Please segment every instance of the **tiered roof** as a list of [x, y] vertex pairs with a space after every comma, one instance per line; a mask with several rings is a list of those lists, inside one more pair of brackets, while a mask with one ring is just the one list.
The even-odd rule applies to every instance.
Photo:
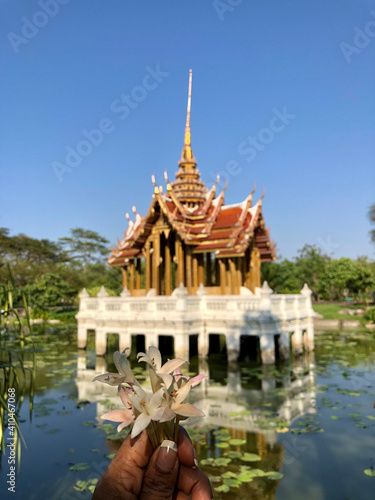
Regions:
[[188, 103], [184, 145], [175, 182], [170, 183], [165, 171], [166, 190], [165, 194], [162, 186], [158, 187], [153, 176], [154, 192], [151, 204], [145, 218], [133, 208], [136, 217], [133, 222], [127, 213], [129, 224], [122, 240], [118, 242], [118, 247], [113, 249], [108, 261], [110, 265], [125, 265], [128, 260], [142, 256], [143, 247], [156, 222], [162, 215], [171, 227], [186, 244], [192, 247], [193, 253], [214, 252], [218, 258], [243, 256], [253, 240], [259, 250], [262, 262], [275, 259], [275, 248], [270, 239], [269, 229], [266, 230], [262, 212], [262, 201], [264, 193], [253, 207], [252, 198], [255, 188], [242, 203], [224, 205], [224, 194], [226, 187], [216, 197], [216, 190], [219, 178], [209, 191], [201, 180], [191, 145], [190, 119], [192, 74], [190, 70]]

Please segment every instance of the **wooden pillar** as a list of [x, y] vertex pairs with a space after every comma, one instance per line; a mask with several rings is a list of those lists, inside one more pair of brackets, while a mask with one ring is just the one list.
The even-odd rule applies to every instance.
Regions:
[[242, 257], [237, 257], [235, 260], [236, 271], [237, 277], [237, 285], [238, 289], [236, 293], [240, 294], [240, 288], [242, 285], [242, 274], [241, 269], [242, 261]]
[[153, 287], [156, 291], [156, 295], [160, 295], [160, 239], [160, 234], [156, 233], [154, 237], [154, 241], [153, 262]]
[[198, 281], [198, 256], [196, 255], [192, 255], [192, 259], [193, 277], [193, 288], [196, 289], [197, 289], [199, 284]]
[[202, 253], [197, 255], [198, 265], [198, 286], [202, 283], [205, 287], [204, 270], [204, 262], [203, 257], [204, 259], [204, 253], [203, 255]]
[[217, 288], [220, 284], [220, 263], [219, 259], [215, 256], [215, 285]]
[[206, 280], [207, 286], [212, 286], [212, 267], [211, 254], [210, 252], [206, 254]]
[[225, 267], [226, 267], [224, 262], [221, 258], [219, 261], [220, 271], [220, 281], [221, 293], [222, 295], [226, 294], [226, 271]]
[[193, 281], [192, 280], [192, 260], [191, 247], [187, 245], [186, 245], [185, 249], [186, 265], [186, 286], [188, 289], [188, 293], [191, 294], [192, 292]]
[[184, 284], [184, 251], [182, 243], [178, 238], [176, 238], [175, 245], [175, 255], [176, 253], [177, 266], [175, 278], [175, 286], [178, 287], [181, 283]]
[[135, 288], [138, 290], [142, 289], [141, 288], [141, 258], [137, 258], [136, 261], [136, 269]]
[[146, 293], [150, 290], [151, 286], [151, 261], [150, 248], [151, 244], [150, 240], [147, 240], [145, 245], [146, 251], [146, 261], [145, 272], [146, 274], [145, 279], [146, 289]]
[[260, 256], [259, 251], [255, 246], [252, 248], [250, 261], [249, 278], [249, 287], [253, 293], [254, 291], [255, 293], [255, 288], [261, 286], [260, 283]]
[[127, 268], [125, 265], [122, 269], [122, 285], [123, 289], [128, 288], [128, 281], [127, 272]]
[[229, 266], [230, 286], [230, 293], [232, 294], [236, 294], [237, 292], [237, 276], [236, 272], [234, 259], [229, 259]]
[[132, 293], [134, 289], [134, 273], [135, 269], [134, 260], [131, 260], [129, 264], [129, 291]]
[[231, 270], [230, 259], [225, 259], [226, 279], [226, 281], [227, 293], [231, 294], [232, 292], [232, 287]]
[[165, 294], [169, 296], [172, 292], [172, 267], [171, 250], [169, 244], [170, 240], [166, 240], [165, 249], [165, 257], [164, 261], [165, 267], [164, 265], [165, 271]]

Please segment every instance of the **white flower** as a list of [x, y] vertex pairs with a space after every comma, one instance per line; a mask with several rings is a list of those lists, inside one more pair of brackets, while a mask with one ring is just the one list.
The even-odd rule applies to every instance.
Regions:
[[139, 385], [127, 361], [126, 351], [130, 348], [126, 348], [121, 354], [118, 350], [114, 353], [113, 358], [115, 365], [119, 373], [107, 373], [96, 376], [92, 381], [99, 381], [105, 383], [109, 385], [114, 386], [124, 383], [133, 386], [134, 384]]
[[139, 434], [149, 425], [151, 421], [159, 421], [162, 417], [166, 408], [166, 400], [164, 396], [164, 390], [162, 387], [150, 397], [141, 387], [134, 386], [134, 394], [129, 396], [134, 409], [138, 415], [135, 420], [131, 435], [132, 439]]
[[203, 417], [205, 415], [199, 409], [192, 405], [187, 403], [183, 403], [189, 393], [192, 386], [192, 378], [188, 382], [179, 389], [170, 395], [169, 408], [176, 414], [184, 417], [197, 416]]
[[116, 422], [121, 422], [117, 429], [119, 433], [123, 428], [127, 426], [134, 420], [134, 416], [131, 402], [129, 398], [128, 391], [132, 390], [128, 390], [122, 386], [119, 386], [118, 389], [120, 397], [126, 409], [127, 410], [115, 410], [107, 413], [100, 417], [104, 420], [108, 420]]
[[[146, 362], [151, 367], [150, 375], [153, 392], [155, 392], [161, 388], [161, 380], [167, 388], [172, 384], [173, 378], [172, 373], [183, 364], [187, 362], [181, 358], [176, 358], [168, 361], [162, 366], [162, 359], [160, 351], [155, 346], [150, 346], [148, 350], [148, 354], [141, 352], [137, 354], [138, 362]], [[157, 377], [154, 377], [156, 373]]]

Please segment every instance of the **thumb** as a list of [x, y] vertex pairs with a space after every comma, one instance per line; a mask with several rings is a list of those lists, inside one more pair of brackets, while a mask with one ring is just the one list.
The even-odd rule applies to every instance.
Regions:
[[151, 458], [144, 476], [140, 498], [142, 500], [162, 500], [169, 500], [173, 498], [174, 491], [176, 486], [179, 464], [177, 456], [177, 444], [169, 440], [164, 440], [160, 446], [156, 449]]

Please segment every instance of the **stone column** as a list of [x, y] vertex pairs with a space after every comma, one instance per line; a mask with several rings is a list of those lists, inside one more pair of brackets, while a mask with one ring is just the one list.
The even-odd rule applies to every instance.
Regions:
[[83, 350], [79, 350], [77, 356], [77, 370], [80, 371], [85, 371], [86, 369], [86, 362], [87, 358], [86, 355], [86, 351]]
[[300, 294], [305, 297], [306, 304], [305, 306], [307, 310], [308, 316], [306, 320], [307, 324], [306, 332], [304, 336], [304, 343], [305, 349], [310, 351], [314, 350], [314, 318], [315, 314], [313, 310], [312, 305], [311, 299], [312, 291], [305, 282]]
[[96, 355], [101, 356], [105, 355], [107, 347], [107, 334], [104, 329], [100, 328], [97, 328], [95, 332], [95, 341]]
[[260, 343], [261, 355], [262, 363], [265, 364], [274, 364], [275, 362], [275, 353], [274, 336], [272, 335], [261, 334], [260, 337]]
[[230, 333], [225, 335], [226, 337], [227, 356], [228, 362], [234, 362], [238, 360], [240, 352], [240, 332], [236, 330], [231, 330]]
[[[129, 333], [127, 332], [120, 332], [119, 335], [119, 348], [121, 353], [127, 347], [131, 349], [131, 337]], [[126, 352], [129, 354], [130, 354], [130, 350]]]
[[279, 347], [280, 357], [283, 359], [289, 359], [290, 349], [290, 342], [289, 333], [287, 332], [282, 332], [280, 336]]
[[198, 356], [201, 358], [205, 358], [208, 356], [209, 352], [209, 341], [207, 333], [205, 327], [202, 326], [199, 332], [198, 337]]
[[85, 349], [87, 344], [87, 329], [85, 325], [80, 325], [78, 321], [77, 343], [79, 349]]
[[189, 334], [182, 331], [175, 334], [174, 341], [174, 345], [175, 357], [181, 358], [187, 360], [188, 362], [189, 358]]
[[302, 341], [302, 330], [300, 326], [301, 325], [295, 325], [295, 330], [292, 336], [292, 347], [293, 353], [294, 355], [298, 355], [302, 354], [303, 350]]

